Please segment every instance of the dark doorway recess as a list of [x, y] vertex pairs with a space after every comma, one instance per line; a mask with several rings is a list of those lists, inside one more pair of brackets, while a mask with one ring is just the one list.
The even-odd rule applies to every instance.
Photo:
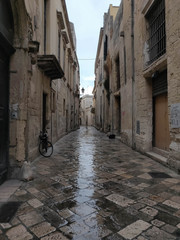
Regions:
[[13, 25], [13, 17], [11, 7], [10, 0], [1, 0], [0, 3], [0, 135], [1, 133], [0, 142], [0, 184], [6, 179], [8, 168], [8, 164], [9, 142], [9, 63], [10, 57], [14, 52], [15, 50], [12, 45], [13, 41], [14, 30]]
[[43, 124], [42, 122], [43, 126], [43, 130], [42, 128], [43, 132], [44, 132], [46, 128], [47, 122], [47, 94], [45, 93], [43, 93], [43, 114], [42, 112], [43, 120]]
[[8, 113], [9, 106], [8, 108], [9, 102], [9, 89], [8, 70], [9, 60], [3, 49], [2, 49], [0, 45], [0, 131], [1, 135], [0, 140], [0, 183], [2, 183], [5, 179], [7, 173], [8, 163], [8, 135], [9, 123], [8, 125], [9, 119], [9, 111]]

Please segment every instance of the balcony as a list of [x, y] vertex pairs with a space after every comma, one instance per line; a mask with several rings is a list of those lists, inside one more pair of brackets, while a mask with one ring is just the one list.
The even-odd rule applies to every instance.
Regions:
[[45, 75], [51, 79], [51, 80], [56, 79], [62, 78], [64, 75], [64, 73], [55, 55], [38, 55], [37, 58], [37, 64], [39, 68], [43, 71]]

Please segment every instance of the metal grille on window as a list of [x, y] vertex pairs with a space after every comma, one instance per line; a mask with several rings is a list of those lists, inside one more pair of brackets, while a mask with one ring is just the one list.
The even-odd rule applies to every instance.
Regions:
[[146, 16], [149, 26], [148, 30], [149, 36], [148, 42], [149, 48], [149, 64], [150, 64], [156, 60], [166, 52], [166, 38], [165, 19], [165, 0], [157, 0], [159, 1], [155, 1], [155, 3], [150, 10]]

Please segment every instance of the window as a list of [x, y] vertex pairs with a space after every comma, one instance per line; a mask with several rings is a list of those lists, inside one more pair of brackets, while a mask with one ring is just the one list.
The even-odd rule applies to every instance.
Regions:
[[66, 56], [66, 47], [64, 45], [63, 50], [63, 69], [65, 72], [65, 68]]
[[165, 19], [165, 0], [156, 0], [147, 14], [146, 17], [148, 24], [148, 31], [149, 37], [148, 41], [149, 53], [149, 63], [147, 64], [150, 64], [156, 60], [166, 52], [166, 38]]
[[61, 36], [59, 31], [58, 34], [58, 60], [60, 64], [60, 52], [61, 40]]
[[65, 116], [65, 99], [63, 99], [63, 116]]
[[115, 61], [116, 73], [116, 85], [118, 91], [120, 88], [120, 67], [119, 58], [119, 54]]
[[127, 76], [126, 63], [126, 47], [124, 43], [124, 50], [123, 48], [124, 58], [124, 81], [126, 85], [127, 80]]
[[46, 32], [47, 18], [47, 0], [44, 0], [44, 54], [46, 54], [46, 38], [47, 30]]
[[55, 112], [56, 100], [55, 95], [56, 97], [55, 91], [53, 90], [51, 90], [51, 111], [54, 112]]

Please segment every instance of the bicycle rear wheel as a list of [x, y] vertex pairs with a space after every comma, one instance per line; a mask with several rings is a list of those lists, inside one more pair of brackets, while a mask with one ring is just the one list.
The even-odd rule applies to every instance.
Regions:
[[53, 147], [52, 143], [48, 141], [46, 142], [41, 141], [39, 145], [39, 151], [42, 156], [46, 157], [50, 157], [52, 155], [53, 151]]

